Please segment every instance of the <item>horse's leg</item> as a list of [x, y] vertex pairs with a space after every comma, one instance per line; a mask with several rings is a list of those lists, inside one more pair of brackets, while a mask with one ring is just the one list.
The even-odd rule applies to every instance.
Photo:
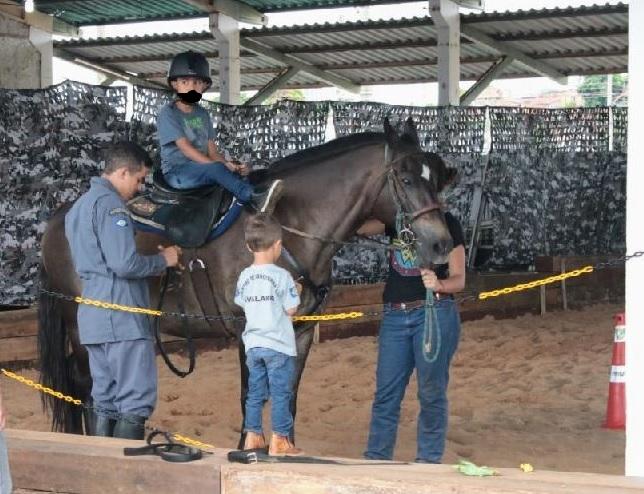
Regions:
[[[296, 340], [297, 354], [295, 375], [295, 379], [293, 387], [293, 396], [290, 405], [290, 409], [294, 422], [297, 411], [297, 401], [299, 385], [306, 363], [313, 340], [315, 323], [314, 323], [303, 329], [296, 330]], [[295, 424], [291, 430], [290, 437], [291, 441], [295, 444]]]
[[81, 400], [85, 406], [82, 411], [82, 422], [80, 415], [77, 419], [75, 427], [79, 434], [83, 432], [88, 435], [94, 435], [94, 430], [90, 408], [93, 405], [91, 397], [92, 381], [89, 366], [88, 354], [85, 348], [72, 338], [72, 352], [68, 358], [69, 362], [68, 367], [70, 370], [70, 379], [77, 398]]

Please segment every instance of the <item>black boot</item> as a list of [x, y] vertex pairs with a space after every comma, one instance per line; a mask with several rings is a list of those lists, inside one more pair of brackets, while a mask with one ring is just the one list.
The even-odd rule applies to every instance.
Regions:
[[123, 438], [127, 439], [140, 440], [144, 439], [145, 430], [144, 425], [147, 418], [129, 414], [122, 414], [120, 419], [116, 423], [114, 430], [113, 437]]
[[87, 435], [94, 436], [109, 437], [113, 437], [114, 427], [115, 429], [116, 420], [102, 415], [97, 415], [94, 410], [90, 410], [88, 414], [87, 429]]
[[282, 194], [283, 184], [282, 180], [275, 180], [265, 189], [259, 190], [251, 195], [251, 204], [256, 211], [263, 213], [272, 214]]

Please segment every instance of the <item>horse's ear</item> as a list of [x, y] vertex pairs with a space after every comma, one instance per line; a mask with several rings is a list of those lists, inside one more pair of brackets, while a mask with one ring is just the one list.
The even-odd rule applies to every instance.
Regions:
[[433, 172], [437, 178], [436, 181], [437, 192], [441, 192], [444, 188], [457, 182], [458, 176], [458, 172], [456, 168], [448, 167], [443, 159], [436, 153], [431, 152], [426, 154]]
[[439, 184], [439, 192], [443, 190], [447, 186], [456, 184], [458, 181], [458, 172], [456, 168], [445, 168], [445, 177], [441, 184]]
[[391, 125], [389, 121], [388, 117], [385, 117], [384, 122], [384, 132], [386, 141], [390, 146], [394, 146], [398, 143], [399, 139], [398, 135], [395, 129]]
[[403, 138], [407, 138], [410, 141], [417, 146], [420, 147], [420, 143], [416, 127], [412, 118], [413, 117], [408, 117], [406, 120], [404, 125]]

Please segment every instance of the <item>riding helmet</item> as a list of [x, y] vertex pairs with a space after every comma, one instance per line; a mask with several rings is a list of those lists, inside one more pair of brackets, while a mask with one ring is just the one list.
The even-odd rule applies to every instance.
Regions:
[[175, 80], [180, 77], [197, 77], [202, 79], [207, 82], [209, 88], [212, 83], [210, 75], [210, 69], [207, 59], [202, 54], [191, 51], [179, 53], [172, 60], [167, 77], [168, 85], [171, 86], [171, 81]]

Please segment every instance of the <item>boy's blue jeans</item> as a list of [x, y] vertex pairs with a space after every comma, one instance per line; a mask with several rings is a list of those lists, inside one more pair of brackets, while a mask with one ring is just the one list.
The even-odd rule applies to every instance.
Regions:
[[288, 437], [293, 427], [293, 418], [290, 411], [290, 406], [295, 370], [295, 358], [268, 348], [251, 348], [246, 353], [246, 363], [249, 373], [244, 431], [262, 434], [262, 411], [264, 403], [271, 397], [271, 420], [273, 433]]
[[11, 494], [12, 490], [12, 481], [10, 473], [8, 459], [8, 455], [5, 440], [2, 432], [0, 432], [0, 494]]
[[416, 461], [424, 463], [440, 463], [444, 450], [448, 419], [447, 391], [450, 361], [457, 348], [460, 335], [460, 320], [456, 304], [452, 298], [444, 298], [436, 301], [438, 323], [441, 334], [441, 344], [438, 357], [434, 363], [428, 363], [423, 356], [424, 309], [402, 310], [385, 310], [380, 329], [375, 395], [373, 405], [367, 451], [363, 454], [367, 459], [392, 460], [395, 446], [401, 403], [412, 372], [416, 368], [418, 384], [418, 397], [420, 408], [417, 424], [417, 448]]
[[253, 191], [253, 187], [237, 175], [231, 171], [222, 163], [216, 162], [205, 164], [201, 164], [192, 161], [176, 166], [164, 173], [164, 177], [167, 183], [174, 188], [183, 189], [195, 188], [207, 185], [219, 184], [230, 192], [242, 202], [249, 202]]

